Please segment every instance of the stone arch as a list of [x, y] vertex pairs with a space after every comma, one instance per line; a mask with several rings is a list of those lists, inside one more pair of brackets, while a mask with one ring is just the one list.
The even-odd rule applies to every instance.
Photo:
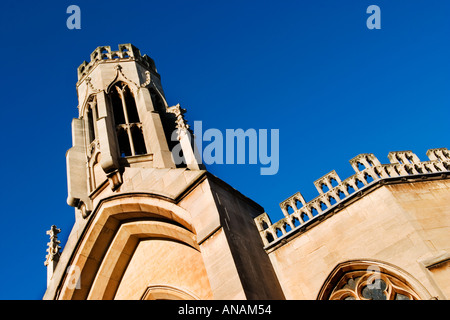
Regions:
[[136, 96], [140, 87], [137, 84], [130, 80], [123, 74], [121, 66], [117, 66], [116, 69], [116, 75], [113, 80], [112, 79], [106, 87], [105, 92], [108, 96], [110, 94], [113, 87], [118, 84], [122, 83], [129, 88], [133, 95]]
[[262, 230], [265, 230], [269, 228], [269, 226], [267, 222], [263, 219], [262, 221], [261, 219], [261, 223], [260, 225]]
[[[95, 300], [109, 300], [114, 298], [116, 291], [120, 284], [120, 281], [140, 241], [146, 241], [153, 239], [172, 241], [176, 242], [194, 249], [200, 257], [201, 255], [193, 233], [181, 227], [162, 221], [149, 220], [151, 221], [134, 221], [123, 223], [117, 232], [100, 266], [87, 298]], [[180, 288], [181, 291], [186, 291], [186, 288]], [[210, 283], [204, 283], [206, 287]], [[206, 282], [205, 277], [202, 282]]]
[[[116, 235], [123, 224], [131, 220], [135, 222], [144, 221], [155, 223], [164, 223], [167, 230], [173, 230], [162, 237], [170, 238], [195, 247], [195, 231], [191, 223], [190, 214], [182, 208], [177, 205], [170, 199], [158, 195], [142, 194], [126, 194], [103, 199], [89, 218], [88, 223], [78, 241], [77, 248], [68, 264], [79, 271], [81, 288], [77, 289], [70, 285], [71, 277], [66, 274], [62, 280], [58, 299], [86, 299], [88, 295], [105, 256], [113, 243]], [[142, 234], [148, 236], [154, 234], [148, 230]], [[127, 234], [129, 239], [131, 234]]]
[[287, 215], [293, 214], [295, 211], [293, 207], [291, 206], [293, 205], [287, 204], [285, 208], [287, 213], [289, 214]]
[[109, 113], [112, 117], [115, 127], [120, 156], [125, 157], [146, 154], [147, 150], [143, 133], [141, 119], [143, 114], [139, 115], [138, 106], [136, 99], [136, 94], [128, 82], [124, 81], [118, 81], [111, 84], [108, 88]]
[[[389, 281], [393, 290], [385, 289], [387, 293], [387, 299], [396, 299], [397, 293], [414, 300], [429, 299], [432, 297], [422, 284], [411, 275], [402, 269], [389, 263], [375, 260], [361, 260], [351, 260], [339, 263], [330, 273], [323, 284], [317, 296], [317, 300], [330, 300], [328, 299], [342, 300], [346, 298], [361, 300], [367, 300], [360, 296], [361, 290], [357, 288], [364, 282], [365, 285], [372, 283], [377, 279], [381, 279]], [[352, 275], [356, 275], [357, 278], [353, 279]]]
[[363, 176], [363, 178], [367, 184], [368, 184], [376, 180], [377, 179], [376, 175], [374, 178], [374, 174], [369, 172], [365, 172]]
[[165, 285], [155, 285], [149, 286], [143, 295], [141, 300], [200, 300], [200, 298], [191, 292], [181, 289], [177, 287]]
[[274, 241], [275, 240], [273, 235], [272, 232], [268, 231], [266, 231], [265, 234], [265, 238], [268, 244], [269, 243], [270, 243]]
[[296, 209], [298, 210], [302, 208], [303, 206], [303, 204], [301, 200], [297, 198], [296, 197], [294, 201]]
[[80, 109], [79, 113], [80, 115], [84, 115], [85, 114], [90, 102], [94, 101], [97, 97], [98, 92], [91, 89], [89, 85], [88, 85], [86, 90], [87, 90], [86, 94], [83, 101], [80, 105]]

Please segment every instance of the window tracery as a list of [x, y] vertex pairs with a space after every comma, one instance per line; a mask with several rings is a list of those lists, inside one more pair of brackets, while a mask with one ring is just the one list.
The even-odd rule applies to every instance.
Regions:
[[318, 294], [317, 299], [322, 300], [420, 300], [427, 294], [422, 285], [410, 275], [396, 266], [377, 261], [363, 260], [352, 260], [338, 264], [329, 275], [322, 286]]
[[140, 120], [134, 96], [128, 85], [122, 82], [117, 82], [112, 88], [110, 92], [110, 97], [119, 147], [119, 152], [121, 157], [126, 157], [145, 154], [147, 153], [143, 132], [142, 124]]
[[355, 271], [344, 274], [335, 287], [330, 295], [329, 300], [418, 300], [419, 298], [408, 286], [394, 276], [383, 273], [374, 271], [370, 272], [364, 271]]

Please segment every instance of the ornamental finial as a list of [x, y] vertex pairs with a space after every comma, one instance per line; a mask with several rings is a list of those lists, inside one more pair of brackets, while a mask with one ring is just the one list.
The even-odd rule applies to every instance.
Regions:
[[47, 266], [48, 266], [50, 262], [56, 260], [55, 263], [59, 259], [61, 246], [60, 247], [60, 242], [57, 238], [57, 235], [62, 231], [54, 225], [52, 225], [50, 230], [46, 231], [46, 232], [50, 237], [50, 242], [47, 243], [48, 247], [46, 251], [48, 252], [47, 256], [46, 257], [46, 261], [43, 263]]

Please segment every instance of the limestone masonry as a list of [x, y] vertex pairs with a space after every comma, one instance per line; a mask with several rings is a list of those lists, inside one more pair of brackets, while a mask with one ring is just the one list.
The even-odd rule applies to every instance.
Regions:
[[[450, 293], [450, 151], [445, 148], [431, 149], [427, 151], [428, 161], [422, 161], [411, 151], [389, 152], [389, 164], [381, 164], [373, 154], [360, 154], [349, 161], [356, 173], [343, 181], [334, 170], [313, 183], [320, 194], [307, 203], [299, 191], [279, 204], [285, 217], [273, 223], [262, 207], [207, 171], [198, 160], [196, 146], [180, 105], [168, 106], [154, 61], [131, 44], [121, 44], [115, 52], [108, 46], [98, 47], [78, 68], [78, 117], [72, 120], [72, 146], [67, 152], [68, 204], [75, 209], [75, 223], [62, 252], [56, 235], [61, 231], [55, 226], [51, 226], [46, 261], [48, 280], [44, 299], [68, 300], [91, 299], [323, 299], [343, 300], [388, 299], [394, 300], [449, 299]], [[172, 153], [176, 145], [181, 147], [184, 163], [175, 162]], [[175, 130], [179, 140], [171, 141], [171, 135]]]

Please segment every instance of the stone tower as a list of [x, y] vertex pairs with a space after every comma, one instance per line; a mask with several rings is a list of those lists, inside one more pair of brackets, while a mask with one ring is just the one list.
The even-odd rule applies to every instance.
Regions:
[[195, 146], [181, 106], [168, 106], [154, 61], [131, 44], [122, 44], [113, 52], [109, 46], [99, 47], [92, 52], [89, 62], [83, 62], [78, 69], [78, 117], [72, 120], [73, 146], [67, 151], [68, 204], [74, 207], [76, 220], [67, 242], [57, 261], [47, 261], [52, 267], [48, 274], [48, 287], [43, 299], [284, 299], [282, 291], [253, 219], [264, 212], [260, 206], [205, 170], [197, 160]]
[[422, 161], [411, 150], [388, 153], [389, 163], [382, 163], [371, 153], [360, 154], [350, 160], [354, 174], [344, 180], [333, 170], [314, 182], [319, 195], [307, 202], [299, 191], [279, 204], [284, 218], [274, 223], [259, 205], [207, 171], [198, 160], [194, 140], [180, 105], [168, 106], [153, 60], [129, 43], [112, 52], [110, 47], [98, 47], [78, 69], [79, 116], [72, 122], [73, 147], [67, 151], [68, 204], [75, 208], [75, 223], [62, 252], [57, 235], [60, 230], [54, 226], [47, 232], [50, 237], [45, 263], [48, 277], [45, 299], [343, 299], [365, 300], [370, 299], [450, 299], [450, 151], [446, 148], [429, 149], [426, 154], [429, 160]]

